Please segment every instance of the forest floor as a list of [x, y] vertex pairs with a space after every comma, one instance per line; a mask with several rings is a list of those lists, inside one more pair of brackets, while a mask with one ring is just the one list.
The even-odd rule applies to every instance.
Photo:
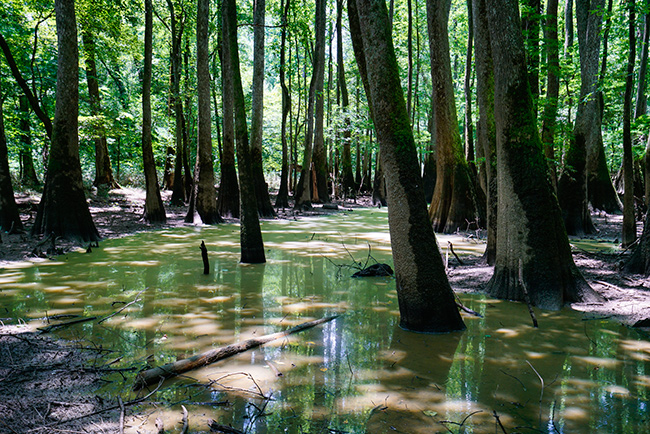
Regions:
[[[95, 394], [103, 382], [102, 377], [109, 371], [106, 350], [43, 337], [30, 325], [0, 325], [0, 433], [61, 432], [120, 433], [120, 406]], [[585, 243], [573, 243], [574, 260], [587, 281], [603, 298], [603, 302], [572, 304], [573, 308], [595, 318], [609, 318], [630, 326], [650, 326], [650, 280], [638, 275], [627, 275], [619, 272], [629, 253], [612, 246], [618, 246], [623, 218], [617, 215], [593, 214], [594, 222], [599, 231]], [[96, 226], [103, 238], [115, 238], [139, 232], [184, 225], [186, 207], [166, 207], [168, 222], [161, 226], [148, 225], [142, 218], [144, 198], [144, 190], [124, 188], [110, 191], [105, 198], [90, 194], [88, 202]], [[4, 265], [17, 261], [47, 261], [52, 254], [50, 240], [46, 243], [28, 235], [36, 214], [37, 205], [40, 198], [37, 194], [19, 193], [17, 200], [26, 230], [25, 234], [3, 234], [0, 246], [0, 276]], [[492, 268], [483, 264], [480, 257], [462, 257], [463, 264], [450, 258], [448, 275], [453, 289], [458, 292], [482, 292], [492, 274]], [[296, 212], [292, 209], [280, 210], [278, 218], [298, 218], [305, 215], [331, 214], [338, 211], [315, 206], [311, 212]], [[339, 210], [373, 206], [369, 198], [361, 197], [354, 201], [339, 202]], [[55, 252], [88, 247], [56, 239]], [[168, 192], [163, 192], [164, 199], [168, 199]]]

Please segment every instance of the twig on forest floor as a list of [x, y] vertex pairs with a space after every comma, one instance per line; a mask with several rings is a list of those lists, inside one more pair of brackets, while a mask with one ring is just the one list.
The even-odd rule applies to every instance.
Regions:
[[[78, 420], [83, 419], [118, 409], [122, 408], [120, 405], [116, 405], [100, 410], [87, 414], [67, 419], [54, 422], [53, 423], [31, 429], [27, 432], [39, 431], [61, 425]], [[151, 396], [159, 390], [162, 385], [164, 381], [161, 380], [156, 388], [144, 397], [123, 403], [124, 407], [135, 405], [145, 401]]]
[[109, 319], [118, 314], [127, 308], [131, 305], [139, 301], [139, 297], [142, 293], [143, 292], [149, 288], [144, 288], [146, 289], [139, 291], [134, 300], [124, 305], [124, 306], [113, 313], [106, 316], [99, 320], [98, 323], [99, 324]]

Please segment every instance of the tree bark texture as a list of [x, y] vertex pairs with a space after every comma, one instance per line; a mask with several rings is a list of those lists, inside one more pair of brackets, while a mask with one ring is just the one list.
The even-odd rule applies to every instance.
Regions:
[[340, 93], [341, 110], [345, 113], [344, 128], [340, 136], [343, 143], [343, 149], [341, 161], [341, 186], [345, 195], [353, 194], [358, 188], [354, 178], [352, 167], [351, 142], [352, 141], [350, 120], [346, 113], [349, 105], [349, 98], [345, 75], [343, 49], [342, 17], [343, 11], [343, 0], [337, 0], [337, 20], [336, 24], [337, 34], [337, 74]]
[[642, 274], [646, 276], [650, 276], [650, 207], [645, 216], [645, 220], [643, 232], [637, 246], [630, 257], [624, 268], [626, 272], [633, 273]]
[[230, 70], [230, 57], [225, 55], [226, 50], [225, 43], [225, 38], [223, 38], [221, 58], [222, 64], [222, 93], [223, 127], [223, 146], [222, 155], [220, 162], [221, 174], [217, 204], [218, 212], [223, 216], [229, 216], [235, 218], [240, 218], [240, 191], [237, 176], [235, 157], [234, 109], [233, 94], [228, 90], [233, 88], [232, 76], [225, 72]]
[[197, 151], [197, 157], [195, 173], [194, 192], [195, 208], [204, 224], [214, 224], [224, 222], [217, 210], [216, 197], [216, 191], [214, 187], [214, 177], [211, 130], [210, 85], [211, 81], [209, 69], [209, 0], [197, 0], [197, 88], [198, 110]]
[[650, 35], [650, 14], [646, 11], [643, 15], [643, 34], [642, 38], [640, 62], [639, 67], [635, 109], [634, 114], [634, 120], [647, 113], [647, 97], [646, 93], [647, 87], [647, 75], [648, 55]]
[[602, 137], [602, 108], [598, 90], [598, 76], [599, 54], [601, 42], [602, 12], [604, 5], [604, 0], [576, 0], [576, 12], [581, 71], [581, 79], [580, 102], [576, 116], [574, 131], [574, 137], [577, 142], [584, 141], [586, 153], [587, 198], [595, 209], [600, 209], [609, 212], [619, 212], [622, 207], [614, 189], [606, 162]]
[[20, 141], [21, 145], [20, 154], [20, 165], [21, 169], [20, 180], [21, 184], [26, 187], [31, 188], [39, 187], [41, 185], [36, 172], [32, 155], [32, 142], [30, 120], [30, 111], [28, 98], [23, 95], [19, 97], [19, 107], [21, 116], [19, 125], [20, 131]]
[[281, 35], [279, 67], [279, 77], [282, 94], [282, 110], [281, 131], [282, 159], [280, 185], [276, 199], [275, 206], [279, 208], [285, 208], [289, 206], [288, 198], [289, 192], [289, 154], [287, 134], [287, 118], [291, 109], [291, 99], [286, 81], [286, 51], [287, 29], [288, 15], [290, 7], [290, 0], [281, 0], [281, 8], [282, 12], [281, 25]]
[[487, 15], [486, 0], [473, 0], [473, 22], [476, 45], [475, 56], [475, 63], [477, 82], [476, 90], [479, 115], [477, 126], [477, 148], [485, 158], [483, 169], [485, 180], [487, 228], [487, 242], [485, 254], [485, 260], [490, 265], [494, 265], [496, 259], [497, 237], [497, 218], [498, 212], [497, 189], [496, 129], [494, 115], [494, 72], [491, 41], [488, 24]]
[[[314, 132], [312, 162], [313, 163], [315, 188], [312, 188], [312, 200], [325, 203], [330, 202], [328, 183], [327, 151], [324, 137], [325, 119], [324, 101], [325, 99], [324, 87], [325, 45], [325, 27], [324, 22], [326, 14], [326, 4], [320, 5], [321, 13], [323, 17], [322, 34], [323, 41], [321, 50], [315, 50], [315, 61], [322, 65], [318, 70], [315, 92], [314, 123]], [[318, 0], [316, 4], [319, 9], [320, 0]]]
[[622, 241], [623, 247], [628, 247], [636, 241], [636, 230], [634, 188], [633, 157], [632, 142], [631, 120], [632, 112], [632, 96], [634, 84], [634, 71], [636, 56], [636, 27], [635, 0], [627, 0], [629, 27], [629, 43], [627, 69], [624, 100], [623, 111], [623, 169], [624, 187]]
[[546, 21], [544, 29], [544, 42], [546, 54], [548, 72], [547, 73], [547, 85], [545, 102], [542, 117], [542, 141], [544, 145], [544, 150], [547, 161], [549, 165], [549, 171], [554, 188], [557, 189], [557, 176], [554, 147], [558, 108], [558, 103], [560, 83], [559, 47], [557, 22], [558, 0], [548, 0], [547, 4]]
[[16, 232], [21, 232], [23, 227], [15, 200], [8, 160], [8, 152], [4, 124], [4, 115], [3, 106], [4, 100], [0, 97], [0, 232], [7, 232], [11, 231]]
[[144, 219], [150, 223], [157, 224], [166, 223], [166, 215], [160, 192], [160, 188], [158, 182], [152, 143], [151, 93], [152, 69], [153, 27], [153, 9], [152, 0], [145, 0], [145, 24], [144, 47], [144, 61], [142, 91], [142, 108], [143, 112], [142, 141], [143, 164], [145, 175], [145, 180], [146, 196], [144, 210]]
[[58, 48], [56, 100], [50, 155], [44, 190], [31, 234], [49, 234], [83, 242], [100, 240], [100, 236], [94, 224], [84, 195], [79, 154], [78, 129], [78, 46], [74, 0], [56, 0], [55, 7]]
[[[545, 309], [559, 310], [566, 302], [598, 300], [598, 296], [583, 279], [573, 261], [559, 206], [549, 179], [541, 141], [538, 133], [526, 67], [524, 45], [520, 26], [517, 0], [487, 0], [487, 7], [495, 76], [495, 112], [497, 147], [498, 228], [497, 253], [494, 273], [488, 285], [488, 292], [498, 298], [523, 301], [527, 290], [532, 305]], [[522, 269], [521, 279], [519, 274], [520, 262]]]
[[240, 73], [237, 34], [237, 16], [235, 0], [224, 0], [222, 7], [222, 22], [224, 34], [224, 58], [229, 57], [229, 67], [223, 74], [231, 76], [232, 87], [225, 90], [232, 92], [235, 114], [235, 129], [239, 182], [241, 189], [240, 204], [240, 235], [241, 263], [265, 263], [264, 247], [258, 214], [254, 183], [252, 172], [251, 153], [248, 136], [244, 97]]
[[467, 228], [468, 222], [475, 222], [480, 226], [484, 226], [485, 206], [477, 200], [475, 188], [465, 156], [459, 131], [450, 63], [448, 32], [448, 19], [451, 4], [450, 0], [427, 0], [428, 27], [431, 56], [431, 72], [433, 87], [433, 99], [435, 107], [436, 145], [437, 178], [429, 213], [435, 232], [452, 233], [461, 228]]
[[[311, 209], [311, 171], [314, 136], [314, 112], [315, 112], [317, 84], [320, 78], [324, 76], [325, 28], [325, 0], [316, 0], [315, 27], [315, 45], [312, 63], [312, 74], [310, 82], [307, 109], [306, 131], [304, 141], [304, 151], [302, 167], [298, 181], [294, 192], [295, 204], [295, 209]], [[318, 60], [323, 58], [322, 62]]]
[[174, 172], [171, 200], [170, 198], [171, 205], [178, 206], [184, 205], [185, 201], [185, 188], [182, 177], [183, 175], [183, 157], [184, 153], [183, 140], [183, 129], [184, 125], [183, 112], [183, 103], [180, 92], [180, 87], [182, 63], [181, 51], [184, 21], [179, 19], [174, 8], [174, 4], [172, 0], [167, 0], [170, 15], [171, 43], [170, 63], [171, 65], [171, 97], [175, 121], [175, 147]]
[[[96, 62], [96, 46], [92, 28], [89, 23], [86, 28], [82, 28], [82, 39], [86, 57], [86, 77], [87, 81], [91, 115], [95, 117], [100, 117], [102, 113]], [[95, 155], [95, 178], [92, 184], [97, 187], [104, 186], [109, 189], [117, 188], [118, 186], [114, 179], [109, 155], [105, 130], [102, 122], [94, 133]]]
[[357, 0], [358, 17], [353, 17], [354, 11], [348, 7], [349, 20], [358, 20], [366, 62], [375, 125], [381, 150], [381, 157], [385, 172], [389, 204], [389, 224], [400, 312], [400, 326], [404, 329], [421, 332], [446, 332], [460, 330], [465, 328], [455, 303], [453, 294], [449, 285], [433, 231], [428, 219], [415, 145], [400, 80], [385, 2], [381, 0]]
[[251, 155], [252, 173], [254, 180], [255, 192], [257, 200], [257, 206], [260, 217], [267, 218], [274, 218], [276, 214], [269, 196], [268, 185], [264, 179], [263, 162], [263, 122], [264, 86], [265, 28], [265, 14], [266, 4], [265, 0], [254, 0], [254, 14], [253, 19], [254, 31], [254, 49], [252, 106], [251, 121]]

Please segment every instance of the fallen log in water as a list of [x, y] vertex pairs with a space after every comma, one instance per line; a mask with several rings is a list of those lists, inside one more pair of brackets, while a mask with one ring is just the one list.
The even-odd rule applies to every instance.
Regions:
[[301, 324], [281, 332], [278, 332], [257, 338], [252, 338], [245, 341], [214, 349], [195, 355], [191, 357], [140, 372], [137, 376], [133, 386], [133, 390], [139, 390], [153, 384], [157, 384], [162, 379], [167, 379], [178, 375], [213, 363], [267, 343], [316, 326], [323, 323], [328, 322], [338, 317], [338, 314]]

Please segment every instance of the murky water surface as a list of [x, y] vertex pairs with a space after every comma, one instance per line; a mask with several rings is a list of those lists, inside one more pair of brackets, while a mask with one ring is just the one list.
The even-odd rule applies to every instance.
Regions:
[[[464, 433], [650, 433], [647, 404], [650, 387], [650, 343], [636, 331], [602, 319], [588, 319], [575, 312], [537, 312], [541, 328], [533, 329], [525, 306], [476, 296], [460, 296], [465, 304], [485, 317], [464, 316], [468, 329], [462, 333], [432, 336], [403, 332], [398, 326], [398, 309], [393, 278], [352, 279], [352, 259], [364, 265], [371, 258], [391, 264], [386, 210], [362, 210], [336, 216], [263, 223], [268, 262], [264, 265], [239, 265], [238, 225], [223, 225], [212, 228], [180, 228], [107, 241], [90, 253], [72, 253], [56, 261], [18, 264], [0, 271], [0, 317], [30, 319], [63, 314], [104, 317], [134, 300], [139, 300], [103, 323], [94, 321], [70, 327], [59, 334], [116, 351], [114, 368], [166, 363], [215, 347], [274, 332], [304, 321], [336, 313], [344, 314], [334, 321], [218, 363], [168, 383], [151, 399], [159, 404], [139, 408], [141, 417], [129, 420], [130, 432], [153, 431], [153, 419], [162, 417], [168, 430], [179, 429], [181, 403], [189, 410], [191, 430], [206, 430], [209, 418], [249, 433], [422, 433], [441, 432]], [[105, 390], [129, 400], [137, 396], [130, 391], [134, 373], [114, 374]], [[451, 239], [457, 253], [480, 253], [484, 246], [467, 239], [439, 236], [442, 247]], [[204, 239], [209, 249], [212, 274], [203, 276], [199, 245]]]

